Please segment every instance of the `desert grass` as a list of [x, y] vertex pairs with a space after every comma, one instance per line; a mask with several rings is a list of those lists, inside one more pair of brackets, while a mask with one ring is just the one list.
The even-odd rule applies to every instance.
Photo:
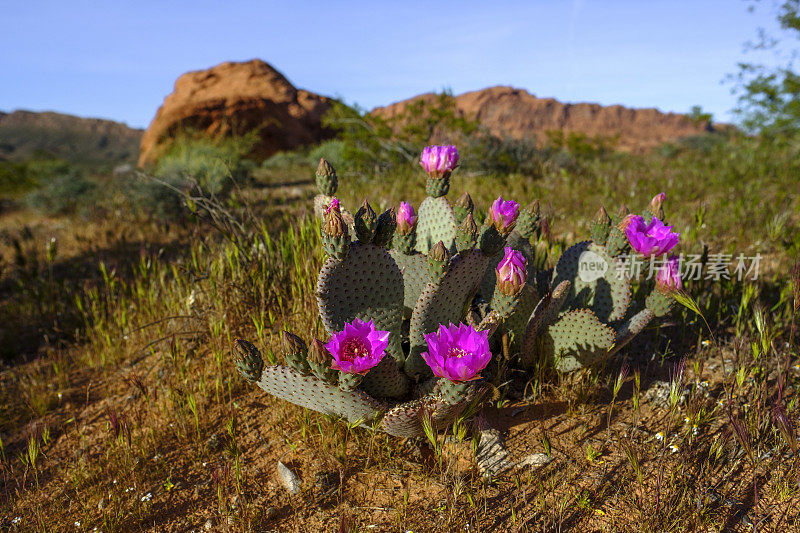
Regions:
[[[688, 283], [689, 300], [604, 367], [561, 375], [544, 368], [526, 382], [502, 388], [489, 407], [515, 459], [534, 453], [547, 454], [547, 464], [517, 468], [493, 478], [483, 477], [474, 464], [480, 421], [464, 420], [444, 434], [406, 442], [277, 400], [240, 379], [230, 362], [232, 340], [250, 338], [270, 362], [280, 363], [279, 333], [286, 328], [307, 338], [324, 336], [313, 297], [322, 256], [318, 226], [311, 209], [313, 168], [301, 165], [260, 170], [213, 217], [197, 215], [172, 226], [114, 216], [84, 221], [67, 218], [41, 219], [18, 213], [4, 219], [2, 294], [3, 336], [17, 341], [0, 374], [0, 528], [30, 531], [257, 531], [791, 531], [800, 527], [800, 470], [796, 426], [800, 372], [796, 322], [800, 298], [800, 271], [792, 269], [800, 249], [797, 145], [763, 146], [753, 139], [735, 139], [706, 150], [683, 148], [672, 154], [610, 154], [581, 161], [577, 170], [551, 169], [535, 179], [526, 175], [455, 174], [451, 199], [468, 190], [480, 209], [498, 194], [525, 202], [537, 197], [546, 207], [549, 228], [538, 245], [543, 263], [552, 265], [566, 246], [588, 237], [588, 222], [602, 203], [611, 211], [623, 202], [640, 211], [654, 194], [666, 190], [668, 219], [681, 231], [684, 253], [762, 253], [761, 278], [751, 282], [702, 280]], [[388, 175], [340, 175], [342, 203], [354, 207], [366, 196], [378, 209], [406, 199], [419, 203], [424, 191], [421, 172], [411, 168]], [[302, 492], [289, 495], [275, 470], [279, 460], [300, 477]]]

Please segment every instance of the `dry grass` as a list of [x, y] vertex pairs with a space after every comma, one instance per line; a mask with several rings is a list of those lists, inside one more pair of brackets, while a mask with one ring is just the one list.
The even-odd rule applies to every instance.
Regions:
[[[236, 193], [241, 232], [226, 226], [228, 239], [221, 239], [207, 219], [169, 227], [111, 218], [75, 224], [71, 219], [29, 219], [31, 231], [20, 231], [19, 214], [4, 219], [3, 332], [23, 339], [22, 352], [0, 371], [0, 529], [45, 531], [185, 531], [198, 530], [263, 531], [789, 531], [800, 528], [800, 474], [794, 428], [781, 428], [779, 410], [796, 419], [799, 377], [794, 317], [799, 299], [788, 271], [796, 246], [798, 197], [785, 195], [794, 175], [765, 166], [757, 202], [752, 182], [735, 178], [741, 167], [712, 168], [702, 157], [690, 154], [668, 166], [644, 159], [594, 161], [582, 177], [554, 173], [534, 183], [524, 177], [463, 176], [451, 195], [468, 188], [483, 205], [498, 189], [514, 198], [547, 197], [556, 216], [550, 256], [581, 234], [602, 199], [640, 205], [664, 186], [670, 196], [670, 215], [684, 233], [685, 252], [704, 245], [768, 252], [767, 273], [755, 284], [697, 282], [688, 287], [702, 315], [681, 307], [669, 321], [649, 331], [606, 368], [512, 383], [489, 408], [515, 460], [535, 452], [549, 454], [549, 464], [519, 468], [487, 480], [473, 464], [476, 426], [438, 436], [435, 444], [402, 440], [346, 424], [275, 399], [241, 381], [230, 362], [231, 340], [240, 336], [256, 342], [275, 361], [277, 333], [284, 329], [322, 335], [313, 294], [322, 255], [316, 224], [308, 212], [313, 191], [303, 169], [261, 172], [253, 186]], [[352, 206], [368, 190], [375, 200], [420, 197], [412, 187], [419, 177], [399, 176], [380, 185], [352, 176], [342, 195]], [[280, 460], [302, 478], [302, 492], [292, 497], [281, 485], [275, 467]], [[736, 156], [761, 161], [761, 153]], [[53, 235], [59, 248], [47, 253]], [[578, 186], [592, 192], [576, 196]]]

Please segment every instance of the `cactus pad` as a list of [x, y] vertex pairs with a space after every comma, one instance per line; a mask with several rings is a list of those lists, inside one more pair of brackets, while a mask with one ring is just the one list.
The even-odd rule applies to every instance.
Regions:
[[427, 263], [425, 255], [417, 253], [408, 255], [396, 249], [391, 249], [389, 253], [399, 267], [403, 277], [404, 289], [404, 297], [405, 317], [410, 318], [413, 309], [420, 295], [430, 280], [429, 276]]
[[555, 361], [555, 365], [558, 370], [564, 372], [575, 370], [593, 364], [603, 358], [613, 346], [615, 339], [615, 334], [614, 330], [602, 324], [595, 314], [587, 309], [578, 309], [566, 313], [547, 329], [543, 336], [542, 348], [545, 356]]
[[[625, 314], [631, 299], [630, 281], [626, 276], [618, 274], [617, 261], [606, 252], [605, 248], [590, 241], [586, 241], [575, 245], [566, 250], [559, 260], [554, 273], [554, 285], [566, 280], [572, 281], [572, 288], [565, 304], [569, 309], [590, 308], [602, 321], [607, 322], [621, 319]], [[606, 268], [601, 271], [592, 271], [588, 269], [595, 265]]]
[[264, 370], [257, 385], [267, 392], [279, 398], [312, 410], [335, 416], [346, 418], [350, 422], [360, 421], [362, 425], [368, 425], [375, 419], [380, 417], [387, 408], [385, 404], [370, 397], [358, 390], [347, 392], [340, 390], [337, 386], [328, 384], [313, 376], [304, 376], [288, 367], [280, 366], [268, 366]]
[[643, 331], [656, 315], [650, 310], [646, 308], [635, 315], [631, 317], [619, 327], [617, 328], [615, 345], [610, 352], [609, 355], [615, 354], [636, 336]]
[[448, 249], [453, 250], [456, 231], [456, 223], [452, 209], [444, 196], [436, 198], [428, 197], [419, 205], [417, 227], [416, 250], [421, 253], [426, 254], [438, 241], [442, 241]]
[[429, 373], [429, 369], [419, 354], [426, 350], [426, 344], [423, 335], [434, 331], [441, 325], [456, 324], [462, 321], [466, 313], [466, 308], [475, 294], [483, 277], [489, 259], [478, 250], [472, 250], [454, 256], [444, 277], [438, 282], [431, 281], [422, 292], [412, 313], [409, 336], [411, 346], [408, 360], [406, 362], [406, 373], [417, 378]]
[[420, 437], [425, 435], [422, 422], [425, 417], [429, 416], [434, 430], [438, 430], [446, 427], [453, 423], [458, 415], [462, 412], [467, 403], [467, 399], [450, 406], [444, 399], [434, 395], [429, 395], [420, 399], [399, 405], [390, 410], [385, 414], [381, 424], [381, 429], [391, 435], [401, 437]]
[[[384, 248], [370, 244], [354, 243], [343, 261], [327, 259], [321, 270], [317, 287], [317, 297], [320, 316], [325, 329], [331, 334], [342, 330], [345, 324], [356, 318], [373, 321], [376, 329], [390, 332], [387, 351], [399, 364], [403, 363], [403, 353], [401, 345], [401, 326], [403, 318], [403, 277], [396, 263]], [[408, 384], [403, 375], [394, 371], [387, 365], [380, 365], [371, 370], [366, 377], [364, 387], [378, 395], [395, 397], [406, 393]], [[384, 384], [393, 385], [379, 394], [375, 384], [369, 384], [369, 380], [377, 380]], [[390, 375], [381, 375], [387, 371]], [[393, 381], [392, 377], [400, 378]]]
[[521, 345], [529, 319], [539, 300], [538, 294], [534, 286], [528, 283], [523, 288], [521, 292], [514, 312], [507, 318], [502, 327], [502, 332], [511, 333], [511, 347], [518, 347]]

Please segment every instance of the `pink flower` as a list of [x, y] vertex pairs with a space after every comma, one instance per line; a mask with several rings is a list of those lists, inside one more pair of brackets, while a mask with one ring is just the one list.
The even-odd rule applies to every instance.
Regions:
[[680, 271], [680, 266], [679, 257], [672, 255], [662, 266], [656, 274], [656, 287], [665, 292], [679, 291], [683, 288]]
[[411, 204], [406, 202], [401, 202], [396, 215], [397, 229], [401, 234], [408, 234], [414, 227], [417, 221], [417, 217]]
[[647, 257], [652, 256], [658, 256], [667, 253], [679, 243], [679, 233], [671, 231], [674, 226], [667, 226], [656, 217], [654, 216], [648, 225], [643, 218], [637, 215], [630, 215], [623, 221], [622, 226], [629, 241], [633, 249], [637, 252]]
[[519, 204], [513, 200], [505, 201], [502, 197], [498, 197], [493, 203], [489, 211], [490, 220], [497, 230], [502, 234], [510, 232], [517, 219], [519, 212]]
[[456, 382], [464, 382], [478, 379], [482, 370], [487, 366], [492, 356], [489, 347], [487, 331], [477, 331], [471, 326], [462, 324], [455, 326], [451, 323], [448, 328], [441, 324], [438, 331], [424, 335], [428, 348], [428, 352], [424, 352], [420, 355], [430, 367], [435, 375]]
[[420, 163], [426, 173], [433, 177], [441, 177], [453, 171], [457, 166], [459, 158], [458, 151], [454, 145], [435, 146], [428, 146], [424, 148], [420, 158]]
[[330, 203], [326, 208], [326, 214], [331, 212], [333, 210], [338, 211], [340, 210], [339, 201], [336, 197], [333, 197]]
[[346, 323], [343, 330], [333, 335], [324, 347], [332, 354], [331, 368], [347, 373], [364, 374], [380, 362], [388, 345], [389, 332], [376, 330], [372, 320], [365, 322], [356, 318], [350, 323]]
[[505, 254], [496, 269], [498, 287], [502, 293], [511, 296], [516, 295], [522, 288], [526, 282], [527, 276], [526, 268], [527, 260], [522, 253], [506, 246], [504, 250]]

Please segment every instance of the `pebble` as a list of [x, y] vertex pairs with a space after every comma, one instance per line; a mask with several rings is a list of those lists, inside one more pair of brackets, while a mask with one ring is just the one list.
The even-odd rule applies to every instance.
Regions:
[[277, 467], [278, 475], [283, 485], [291, 495], [295, 495], [299, 493], [301, 489], [301, 483], [299, 477], [293, 472], [282, 462], [278, 460]]
[[518, 465], [519, 467], [534, 466], [540, 466], [548, 464], [551, 460], [550, 456], [544, 453], [535, 453], [525, 457], [519, 461]]

